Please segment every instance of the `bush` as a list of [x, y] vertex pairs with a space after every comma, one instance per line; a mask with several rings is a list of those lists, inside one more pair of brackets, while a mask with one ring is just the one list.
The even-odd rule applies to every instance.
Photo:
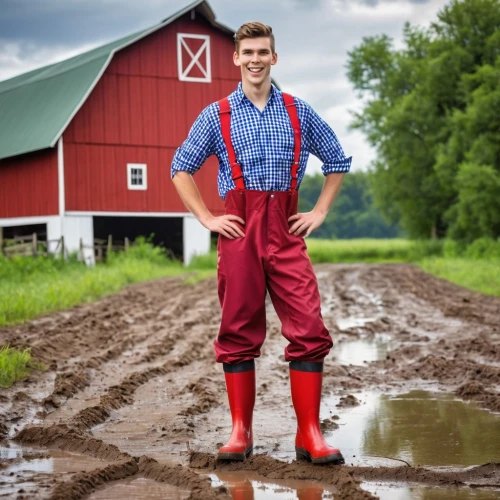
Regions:
[[27, 376], [31, 369], [44, 369], [43, 364], [32, 362], [30, 350], [28, 347], [22, 351], [10, 348], [8, 345], [0, 348], [0, 387], [9, 387], [17, 381]]
[[443, 250], [443, 256], [447, 258], [456, 258], [461, 257], [464, 253], [466, 249], [467, 245], [464, 241], [459, 241], [448, 238], [444, 241]]
[[110, 252], [107, 256], [107, 265], [115, 265], [128, 260], [134, 260], [147, 261], [158, 265], [181, 266], [182, 264], [168, 255], [165, 248], [154, 246], [151, 241], [151, 237], [147, 238], [140, 236], [134, 242], [126, 252]]
[[476, 260], [483, 259], [500, 259], [500, 240], [496, 241], [490, 238], [485, 237], [476, 240], [469, 245], [467, 247], [464, 254], [465, 257]]
[[54, 275], [62, 270], [72, 267], [77, 267], [82, 268], [85, 264], [70, 260], [64, 260], [51, 255], [47, 256], [28, 257], [22, 256], [15, 256], [8, 259], [4, 256], [0, 254], [0, 280], [23, 281], [30, 279], [34, 276], [39, 275]]
[[201, 269], [205, 270], [212, 269], [217, 269], [217, 251], [212, 250], [211, 252], [205, 255], [196, 255], [192, 260], [188, 267], [188, 268], [193, 269]]
[[408, 254], [408, 261], [417, 261], [427, 257], [436, 256], [442, 256], [443, 252], [443, 240], [433, 239], [435, 240], [415, 240], [409, 249]]

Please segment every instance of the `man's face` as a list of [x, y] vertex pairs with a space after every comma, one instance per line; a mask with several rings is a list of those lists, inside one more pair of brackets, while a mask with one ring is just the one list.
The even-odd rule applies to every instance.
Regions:
[[242, 80], [253, 85], [259, 86], [269, 77], [272, 65], [277, 64], [277, 53], [272, 54], [270, 39], [269, 37], [260, 37], [258, 38], [250, 38], [241, 40], [239, 47], [239, 52], [235, 52], [233, 57], [234, 65], [241, 67]]

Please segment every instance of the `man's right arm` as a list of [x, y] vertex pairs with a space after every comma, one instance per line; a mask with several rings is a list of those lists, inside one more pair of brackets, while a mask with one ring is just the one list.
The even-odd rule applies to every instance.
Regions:
[[226, 215], [219, 217], [213, 216], [206, 206], [192, 176], [201, 167], [208, 157], [215, 153], [215, 141], [214, 124], [210, 117], [210, 108], [205, 108], [193, 125], [186, 140], [176, 152], [174, 156], [171, 168], [172, 180], [177, 191], [187, 209], [210, 231], [217, 232], [231, 239], [244, 236], [243, 231], [232, 221], [237, 221], [243, 224], [245, 223], [241, 218], [234, 215]]

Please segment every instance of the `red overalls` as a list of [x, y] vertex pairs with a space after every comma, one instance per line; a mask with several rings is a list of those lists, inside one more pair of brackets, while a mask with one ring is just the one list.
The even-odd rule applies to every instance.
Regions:
[[241, 167], [237, 162], [230, 131], [230, 106], [227, 97], [219, 102], [222, 133], [228, 154], [236, 189], [228, 192], [225, 202], [225, 213], [239, 216], [246, 222], [243, 228], [246, 236], [232, 239], [219, 235], [218, 246], [218, 291], [222, 312], [222, 319], [219, 334], [214, 343], [217, 362], [232, 364], [252, 360], [260, 355], [260, 349], [266, 336], [266, 321], [265, 298], [267, 289], [282, 325], [282, 333], [289, 343], [285, 350], [285, 360], [322, 362], [333, 344], [331, 337], [322, 320], [320, 309], [320, 297], [316, 278], [308, 255], [303, 237], [290, 234], [288, 218], [298, 212], [297, 174], [301, 144], [301, 132], [294, 97], [283, 93], [283, 97], [294, 131], [294, 161], [291, 167], [291, 188], [287, 192], [246, 190]]

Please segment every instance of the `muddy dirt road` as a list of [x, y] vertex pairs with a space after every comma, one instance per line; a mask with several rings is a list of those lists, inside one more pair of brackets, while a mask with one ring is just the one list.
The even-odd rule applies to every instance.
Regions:
[[214, 278], [191, 286], [170, 278], [134, 286], [98, 302], [50, 315], [20, 326], [0, 329], [0, 344], [31, 346], [33, 355], [44, 362], [48, 369], [0, 393], [0, 498], [103, 499], [246, 499], [289, 498], [308, 499], [492, 499], [500, 496], [500, 299], [473, 293], [426, 274], [411, 265], [322, 265], [315, 267], [323, 300], [323, 315], [337, 345], [326, 360], [321, 423], [329, 442], [343, 450], [346, 466], [315, 466], [294, 462], [294, 417], [289, 394], [288, 368], [283, 356], [285, 344], [273, 306], [268, 306], [268, 337], [257, 363], [257, 396], [254, 428], [256, 455], [245, 463], [216, 463], [216, 448], [228, 438], [231, 426], [221, 366], [214, 362], [212, 343], [218, 331], [220, 315]]

